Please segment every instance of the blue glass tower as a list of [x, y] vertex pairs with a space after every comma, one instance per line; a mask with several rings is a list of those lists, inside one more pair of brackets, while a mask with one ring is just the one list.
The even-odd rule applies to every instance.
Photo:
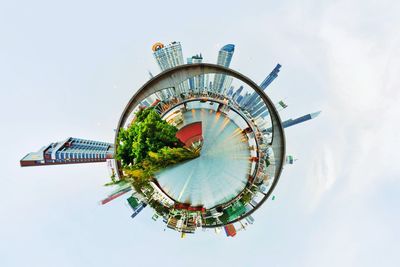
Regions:
[[[260, 116], [265, 117], [268, 113], [261, 99], [258, 95], [257, 93], [253, 92], [246, 102], [243, 103], [244, 107], [245, 108], [255, 117]], [[271, 84], [274, 79], [276, 79], [280, 70], [281, 66], [282, 65], [278, 64], [276, 66], [260, 85], [261, 88], [265, 91], [267, 87]]]
[[[235, 49], [235, 45], [231, 44], [227, 44], [220, 49], [218, 56], [217, 64], [225, 67], [229, 67], [232, 59], [233, 54]], [[220, 74], [216, 74], [214, 78], [213, 87], [214, 92], [217, 93], [223, 93], [224, 89], [230, 87], [230, 83], [228, 80], [226, 84], [224, 84], [226, 79], [226, 75]]]
[[[283, 122], [282, 124], [283, 128], [287, 128], [309, 120], [313, 119], [318, 116], [321, 112], [322, 111], [317, 111], [319, 112], [310, 113], [295, 119], [289, 119]], [[264, 132], [271, 132], [272, 130], [272, 128], [268, 128], [263, 131]]]
[[276, 79], [280, 70], [281, 66], [280, 64], [277, 64], [275, 68], [273, 70], [264, 80], [260, 85], [261, 88], [265, 90], [274, 79]]

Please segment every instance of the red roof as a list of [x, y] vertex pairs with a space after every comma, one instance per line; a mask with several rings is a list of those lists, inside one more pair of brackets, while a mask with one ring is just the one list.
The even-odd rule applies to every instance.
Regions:
[[224, 227], [225, 229], [225, 233], [226, 231], [227, 236], [231, 236], [232, 237], [236, 235], [236, 230], [233, 224], [229, 224]]
[[190, 146], [192, 143], [203, 139], [202, 136], [202, 123], [200, 120], [199, 122], [195, 122], [187, 125], [183, 127], [176, 133], [176, 137], [187, 146]]

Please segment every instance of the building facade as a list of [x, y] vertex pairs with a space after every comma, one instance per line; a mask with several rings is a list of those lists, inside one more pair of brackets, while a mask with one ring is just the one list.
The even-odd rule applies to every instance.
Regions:
[[[227, 44], [221, 48], [218, 55], [217, 64], [225, 67], [229, 67], [234, 53], [235, 47], [235, 45], [231, 44]], [[231, 79], [226, 82], [224, 81], [227, 79], [226, 75], [220, 74], [216, 74], [214, 78], [213, 87], [214, 92], [217, 93], [222, 94], [225, 90], [226, 88], [230, 88], [231, 83], [233, 79]]]
[[162, 71], [179, 65], [183, 65], [184, 63], [181, 43], [173, 41], [169, 45], [165, 46], [161, 43], [155, 43], [152, 48], [154, 57], [156, 59], [157, 63]]
[[[173, 41], [166, 46], [159, 42], [155, 43], [152, 47], [153, 53], [154, 58], [156, 59], [157, 63], [162, 71], [184, 64], [184, 60], [182, 51], [182, 47], [180, 42]], [[176, 87], [178, 88], [173, 88], [171, 94], [178, 94], [187, 92], [189, 88], [189, 81], [185, 81]]]
[[[197, 92], [204, 90], [205, 84], [205, 82], [204, 75], [199, 75], [188, 79], [190, 80], [189, 81], [189, 89], [194, 91]], [[202, 63], [203, 59], [202, 55], [201, 54], [199, 55], [195, 55], [189, 58], [187, 58], [187, 63], [190, 64]]]
[[[260, 117], [265, 118], [268, 114], [268, 112], [260, 97], [254, 91], [251, 96], [246, 100], [248, 101], [243, 102], [243, 107], [251, 113], [253, 117], [262, 116]], [[260, 85], [261, 88], [265, 91], [266, 89], [278, 76], [281, 66], [282, 65], [278, 64], [276, 66], [271, 72], [263, 81]]]
[[69, 137], [66, 140], [53, 143], [43, 147], [37, 152], [31, 152], [21, 159], [20, 164], [22, 167], [31, 166], [54, 165], [59, 164], [88, 163], [93, 162], [104, 162], [108, 159], [113, 158], [114, 150], [114, 145], [110, 143], [82, 139]]

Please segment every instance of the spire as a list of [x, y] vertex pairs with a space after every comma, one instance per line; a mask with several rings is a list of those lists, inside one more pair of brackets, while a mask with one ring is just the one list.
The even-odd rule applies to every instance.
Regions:
[[321, 112], [322, 111], [318, 111], [310, 114], [311, 118], [312, 119], [318, 116]]

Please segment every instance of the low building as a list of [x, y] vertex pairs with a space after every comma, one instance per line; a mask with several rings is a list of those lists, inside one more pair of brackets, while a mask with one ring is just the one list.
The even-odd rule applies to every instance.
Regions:
[[82, 139], [69, 137], [66, 140], [53, 143], [42, 148], [39, 151], [30, 153], [20, 160], [21, 167], [65, 164], [87, 163], [96, 162], [104, 162], [108, 159], [113, 158], [114, 150], [114, 145], [110, 143]]

